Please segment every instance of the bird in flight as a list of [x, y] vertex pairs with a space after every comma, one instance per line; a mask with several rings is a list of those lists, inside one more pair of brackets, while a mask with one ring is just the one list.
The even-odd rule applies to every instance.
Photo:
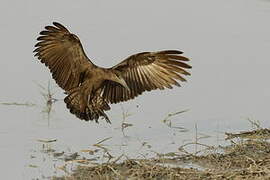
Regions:
[[64, 90], [67, 95], [64, 100], [68, 109], [79, 118], [86, 121], [93, 120], [97, 122], [100, 117], [104, 117], [106, 121], [110, 123], [108, 116], [103, 112], [110, 110], [109, 103], [117, 103], [133, 99], [144, 92], [159, 89], [172, 88], [172, 85], [181, 86], [176, 80], [186, 81], [183, 76], [191, 74], [186, 70], [192, 67], [185, 62], [190, 60], [180, 54], [183, 52], [176, 50], [166, 50], [154, 52], [143, 52], [136, 54], [130, 56], [118, 64], [110, 68], [105, 68], [99, 67], [92, 63], [85, 53], [78, 37], [70, 32], [66, 27], [54, 21], [52, 26], [46, 26], [44, 30], [40, 32], [34, 52], [38, 59], [48, 67], [57, 84]]

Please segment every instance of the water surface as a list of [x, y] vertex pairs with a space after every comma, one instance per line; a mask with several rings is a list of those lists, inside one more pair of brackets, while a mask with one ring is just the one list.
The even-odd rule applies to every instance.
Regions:
[[[1, 74], [0, 79], [1, 83], [0, 102], [35, 103], [34, 107], [16, 106], [1, 106], [0, 111], [1, 116], [0, 129], [0, 162], [1, 176], [6, 179], [23, 179], [40, 178], [63, 172], [53, 167], [62, 165], [44, 152], [43, 143], [36, 141], [40, 139], [58, 139], [50, 146], [58, 152], [64, 151], [70, 153], [91, 148], [93, 144], [107, 137], [113, 137], [104, 143], [109, 146], [113, 155], [124, 154], [130, 157], [142, 157], [139, 153], [150, 156], [155, 154], [151, 151], [162, 153], [177, 151], [178, 147], [188, 142], [193, 142], [196, 136], [195, 125], [200, 136], [210, 135], [210, 138], [204, 138], [199, 141], [213, 146], [224, 143], [223, 132], [245, 130], [250, 128], [247, 118], [259, 120], [263, 127], [268, 127], [270, 87], [268, 82], [269, 68], [270, 27], [269, 23], [270, 11], [270, 2], [261, 0], [208, 0], [201, 2], [193, 0], [173, 1], [139, 1], [129, 2], [121, 0], [112, 2], [104, 1], [79, 2], [71, 1], [58, 1], [53, 3], [29, 0], [25, 1], [1, 1], [1, 44], [2, 48], [0, 66]], [[51, 77], [48, 70], [34, 58], [32, 53], [38, 32], [53, 21], [58, 21], [66, 25], [71, 31], [79, 36], [89, 57], [99, 66], [110, 67], [132, 54], [143, 51], [150, 51], [166, 49], [178, 49], [184, 51], [186, 56], [191, 58], [192, 74], [187, 83], [183, 83], [181, 88], [170, 90], [147, 93], [134, 100], [122, 104], [125, 110], [133, 114], [125, 120], [134, 125], [125, 130], [126, 137], [121, 133], [122, 111], [120, 105], [112, 105], [112, 110], [108, 113], [112, 122], [112, 126], [103, 122], [98, 124], [81, 121], [69, 113], [62, 101], [55, 103], [51, 114], [49, 127], [46, 114], [42, 113], [45, 102], [36, 83], [46, 86]], [[173, 126], [185, 128], [189, 131], [184, 132], [180, 129], [170, 128], [162, 122], [168, 114], [186, 109], [190, 110], [171, 118]], [[52, 83], [55, 98], [64, 99], [63, 91]]]

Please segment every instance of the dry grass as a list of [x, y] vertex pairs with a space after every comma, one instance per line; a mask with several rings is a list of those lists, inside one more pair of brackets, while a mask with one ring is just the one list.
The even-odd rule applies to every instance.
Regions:
[[[270, 179], [270, 144], [266, 139], [269, 129], [256, 129], [258, 130], [234, 134], [234, 135], [226, 133], [230, 137], [231, 141], [231, 145], [224, 147], [220, 147], [223, 153], [216, 153], [216, 151], [208, 152], [202, 155], [191, 154], [181, 155], [181, 153], [176, 153], [170, 158], [167, 156], [158, 156], [157, 158], [149, 159], [127, 159], [119, 163], [113, 162], [100, 164], [98, 165], [78, 166], [76, 170], [70, 175], [63, 177], [54, 177], [53, 180], [93, 180], [128, 179], [181, 179], [218, 179]], [[183, 168], [178, 164], [186, 164], [184, 163], [195, 164], [202, 168]], [[232, 141], [234, 137], [240, 138], [237, 142]], [[252, 134], [252, 139], [248, 139], [247, 134]], [[253, 137], [261, 137], [261, 136], [265, 137], [262, 139], [256, 139]], [[245, 139], [242, 138], [244, 135]]]

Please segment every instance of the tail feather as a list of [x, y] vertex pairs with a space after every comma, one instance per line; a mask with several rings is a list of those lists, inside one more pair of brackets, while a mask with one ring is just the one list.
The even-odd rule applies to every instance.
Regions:
[[104, 99], [97, 95], [88, 101], [90, 102], [85, 102], [83, 97], [80, 91], [73, 91], [75, 92], [71, 92], [66, 98], [65, 96], [64, 103], [65, 101], [67, 107], [70, 111], [71, 113], [75, 115], [80, 119], [87, 121], [92, 120], [90, 121], [95, 120], [98, 124], [98, 120], [101, 116], [102, 117], [107, 121], [105, 122], [111, 123], [108, 117], [105, 113], [104, 111], [106, 111], [110, 109], [110, 108], [106, 101], [104, 101]]

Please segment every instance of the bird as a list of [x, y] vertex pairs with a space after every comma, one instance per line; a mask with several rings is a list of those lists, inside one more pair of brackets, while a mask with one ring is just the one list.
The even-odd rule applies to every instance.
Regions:
[[114, 104], [130, 100], [140, 95], [144, 92], [158, 89], [162, 90], [167, 88], [171, 89], [175, 86], [180, 86], [179, 81], [183, 82], [186, 81], [185, 76], [192, 75], [187, 70], [193, 68], [186, 62], [190, 59], [184, 56], [183, 52], [178, 50], [167, 50], [148, 52], [141, 52], [128, 57], [113, 67], [107, 68], [100, 67], [96, 65], [87, 57], [80, 40], [78, 36], [72, 33], [63, 25], [58, 22], [53, 22], [52, 25], [45, 26], [44, 30], [40, 32], [33, 52], [35, 57], [42, 63], [49, 68], [53, 78], [56, 82], [65, 92], [66, 96], [64, 100], [69, 111], [81, 120], [89, 121], [90, 120], [98, 123], [100, 118], [106, 120], [106, 122], [111, 123], [109, 117], [104, 112], [110, 110], [109, 104]]

